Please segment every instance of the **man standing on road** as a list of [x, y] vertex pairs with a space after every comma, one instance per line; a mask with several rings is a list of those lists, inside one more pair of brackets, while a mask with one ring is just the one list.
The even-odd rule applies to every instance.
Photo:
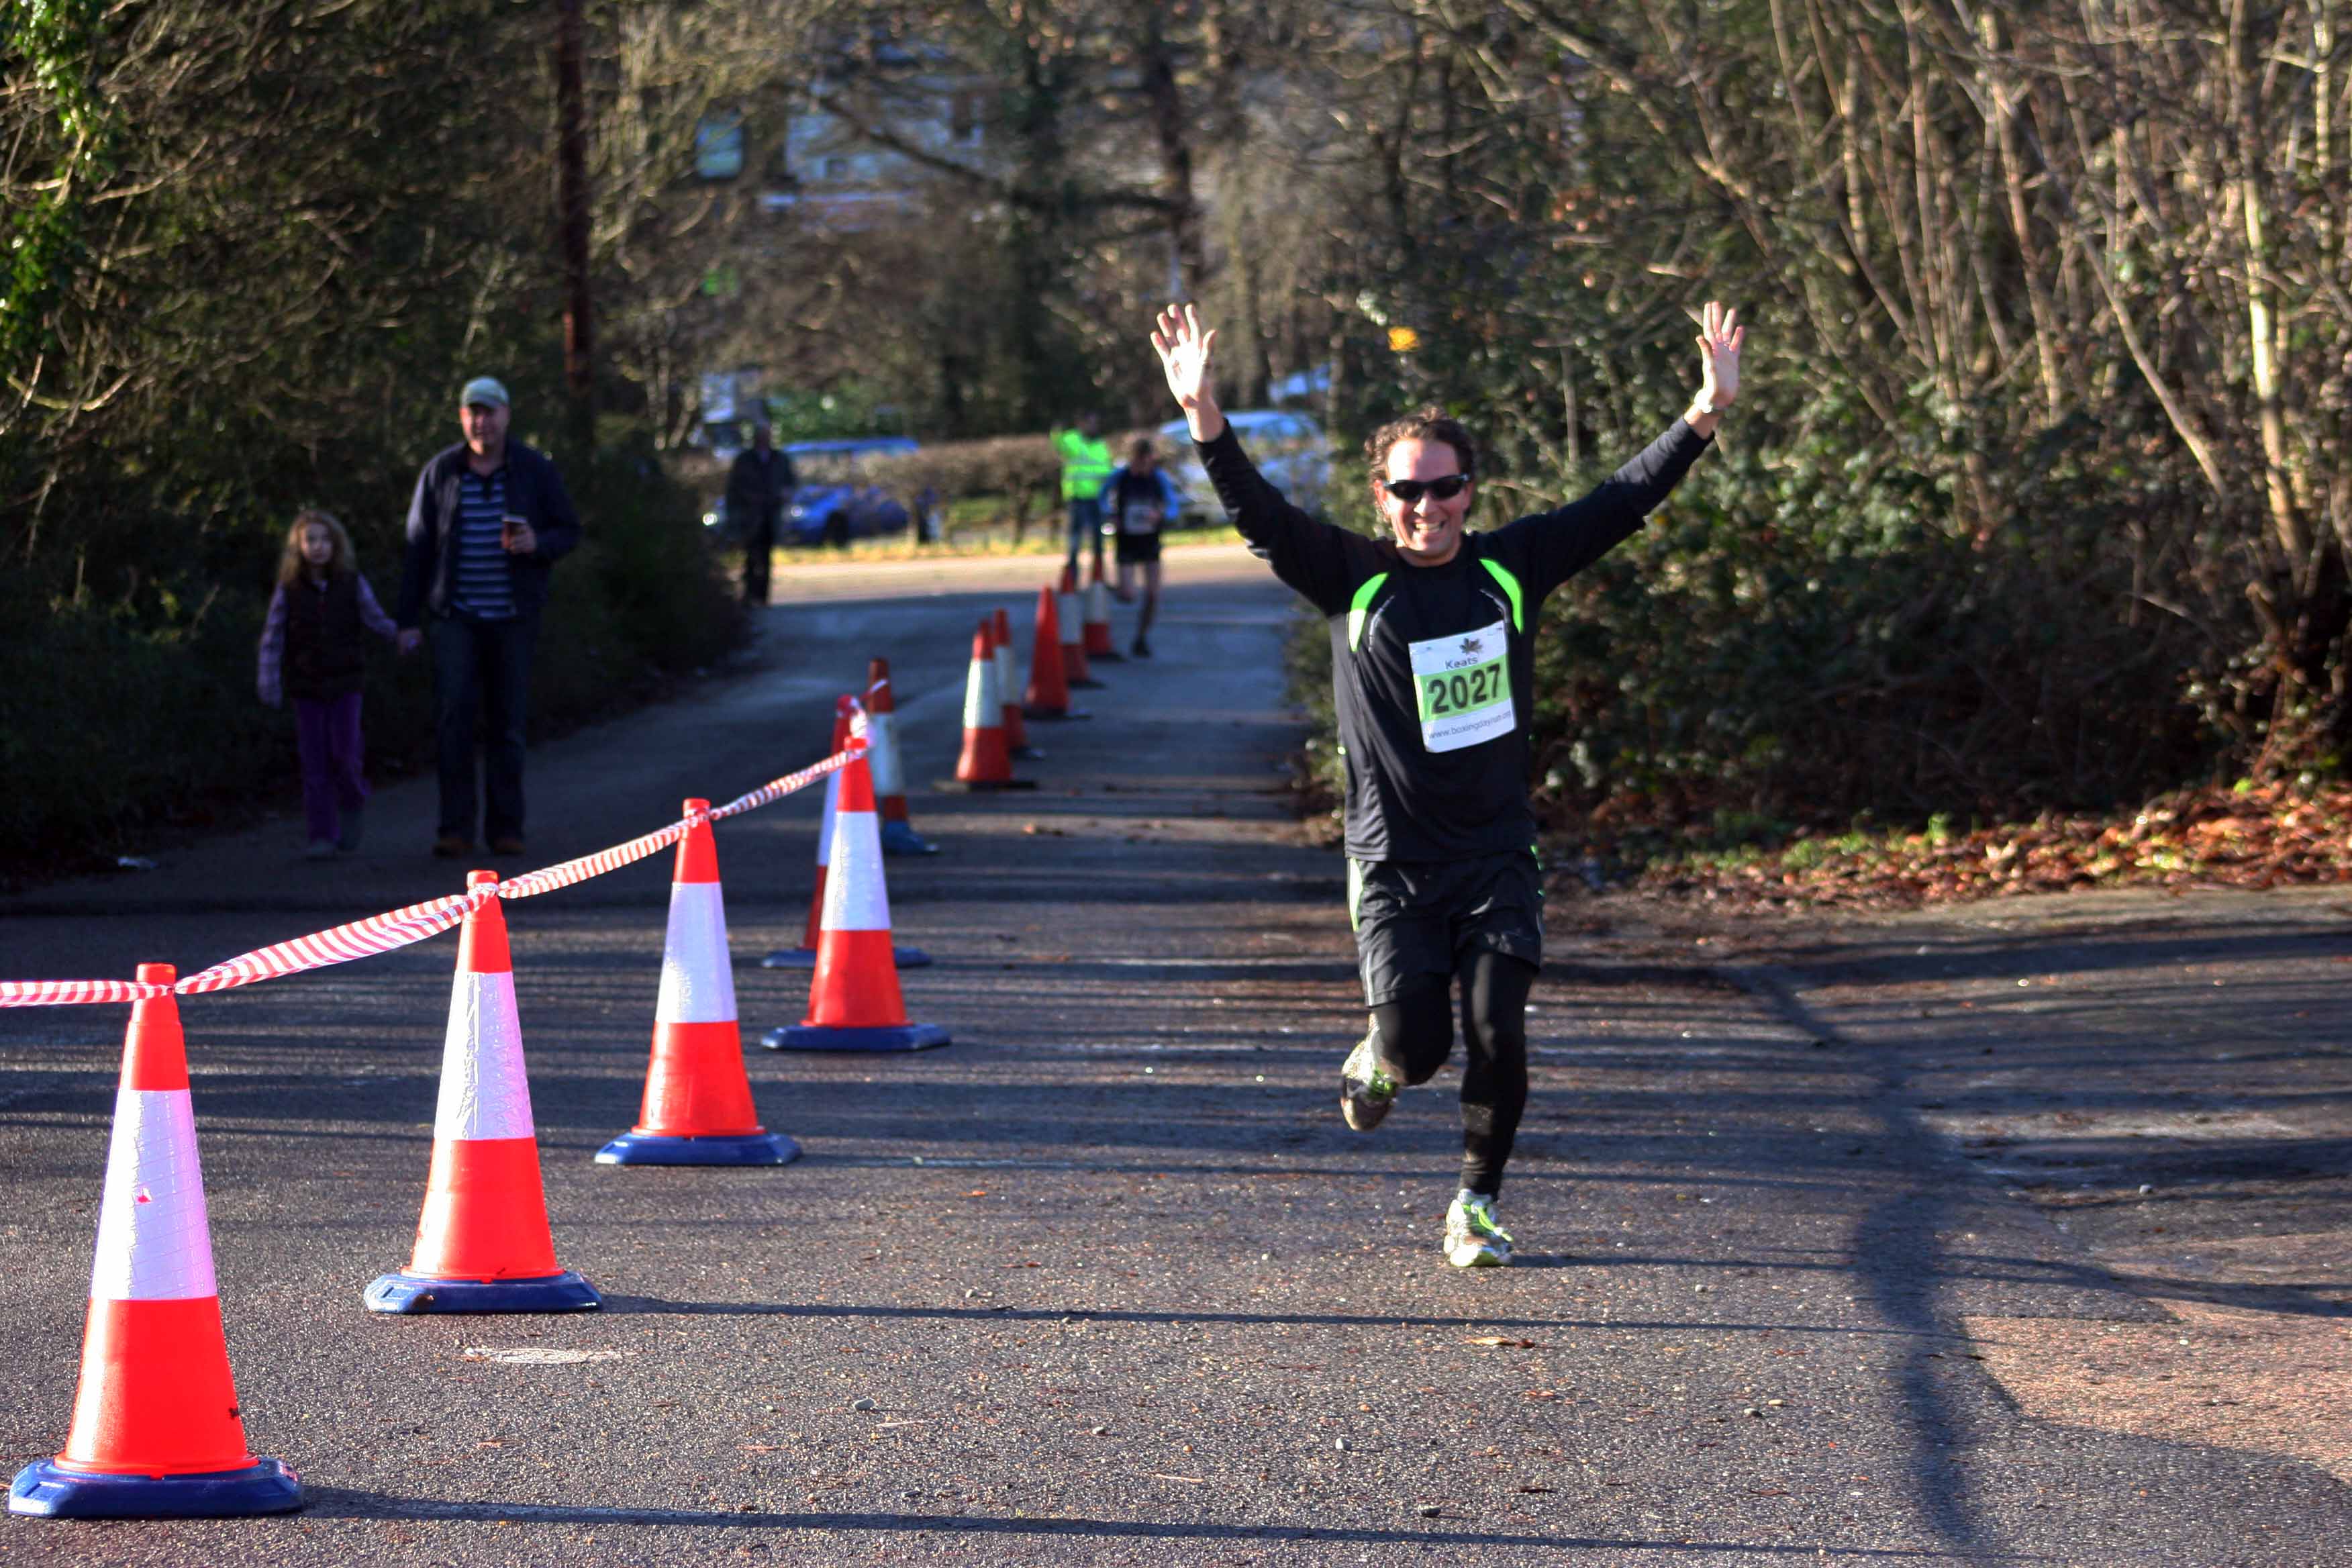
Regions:
[[548, 458], [509, 437], [509, 398], [499, 381], [481, 376], [466, 383], [460, 400], [461, 441], [433, 457], [420, 473], [407, 518], [404, 577], [395, 616], [401, 652], [413, 651], [429, 623], [440, 793], [436, 856], [457, 858], [472, 853], [476, 823], [476, 735], [478, 710], [487, 721], [482, 825], [489, 849], [499, 855], [520, 854], [524, 847], [523, 756], [531, 657], [551, 564], [578, 544], [582, 528], [559, 472]]
[[752, 446], [740, 453], [732, 465], [725, 492], [729, 521], [745, 540], [744, 594], [746, 604], [763, 606], [768, 603], [772, 559], [783, 509], [797, 481], [789, 456], [773, 448], [771, 426], [764, 420], [755, 426]]
[[1533, 633], [1545, 595], [1636, 530], [1705, 449], [1738, 391], [1744, 327], [1712, 300], [1702, 314], [1702, 385], [1682, 418], [1587, 497], [1486, 533], [1465, 533], [1475, 474], [1475, 446], [1463, 426], [1433, 406], [1383, 426], [1367, 443], [1372, 498], [1392, 537], [1376, 541], [1318, 521], [1285, 500], [1251, 464], [1216, 405], [1210, 371], [1214, 341], [1191, 307], [1162, 310], [1151, 341], [1225, 510], [1277, 575], [1329, 617], [1339, 731], [1347, 770], [1345, 819], [1350, 904], [1371, 1027], [1342, 1064], [1341, 1110], [1349, 1127], [1366, 1131], [1384, 1118], [1401, 1084], [1427, 1082], [1452, 1052], [1451, 990], [1458, 982], [1466, 1059], [1461, 1093], [1465, 1153], [1459, 1189], [1446, 1214], [1444, 1251], [1454, 1267], [1503, 1266], [1512, 1251], [1494, 1208], [1528, 1093], [1525, 1005], [1541, 959], [1540, 886], [1528, 790]]
[[1108, 445], [1099, 438], [1100, 417], [1091, 410], [1080, 415], [1075, 428], [1057, 429], [1051, 439], [1062, 461], [1062, 494], [1067, 509], [1068, 532], [1066, 570], [1076, 573], [1082, 547], [1090, 540], [1095, 574], [1100, 575], [1104, 554], [1098, 495], [1115, 468]]

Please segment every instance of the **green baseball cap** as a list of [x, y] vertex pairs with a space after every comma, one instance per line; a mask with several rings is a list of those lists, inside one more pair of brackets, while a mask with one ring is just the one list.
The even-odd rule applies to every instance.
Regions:
[[460, 407], [481, 405], [503, 407], [510, 406], [509, 397], [502, 384], [494, 378], [484, 376], [474, 378], [465, 384], [460, 396]]

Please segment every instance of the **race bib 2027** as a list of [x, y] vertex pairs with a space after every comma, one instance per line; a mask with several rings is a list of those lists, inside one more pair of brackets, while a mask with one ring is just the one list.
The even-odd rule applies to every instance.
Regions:
[[1500, 620], [1480, 630], [1409, 644], [1423, 738], [1428, 751], [1438, 752], [1465, 748], [1512, 731], [1517, 719], [1508, 678], [1507, 625]]

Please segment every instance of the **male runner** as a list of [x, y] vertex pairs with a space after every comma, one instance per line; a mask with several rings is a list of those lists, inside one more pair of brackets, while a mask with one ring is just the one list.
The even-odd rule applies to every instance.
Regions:
[[1512, 1245], [1494, 1209], [1528, 1091], [1524, 1007], [1541, 959], [1540, 889], [1528, 788], [1533, 635], [1544, 596], [1638, 528], [1703, 451], [1738, 393], [1744, 328], [1716, 301], [1702, 313], [1702, 386], [1683, 418], [1585, 498], [1487, 533], [1465, 534], [1475, 475], [1475, 446], [1465, 427], [1433, 406], [1381, 427], [1367, 443], [1372, 497], [1392, 537], [1375, 541], [1311, 518], [1269, 486], [1245, 456], [1215, 402], [1211, 370], [1216, 331], [1203, 331], [1192, 306], [1161, 311], [1151, 341], [1227, 514], [1281, 578], [1329, 617], [1339, 738], [1346, 764], [1345, 821], [1351, 910], [1371, 1027], [1342, 1064], [1341, 1110], [1349, 1127], [1368, 1131], [1385, 1116], [1401, 1084], [1425, 1083], [1452, 1052], [1451, 989], [1458, 981], [1466, 1058], [1461, 1097], [1465, 1150], [1459, 1189], [1445, 1216], [1444, 1254], [1456, 1268], [1507, 1265]]

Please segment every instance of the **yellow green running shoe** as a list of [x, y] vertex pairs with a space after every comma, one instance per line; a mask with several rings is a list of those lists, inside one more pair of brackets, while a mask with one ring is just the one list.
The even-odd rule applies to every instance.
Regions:
[[1496, 1221], [1493, 1197], [1465, 1191], [1458, 1194], [1446, 1214], [1444, 1247], [1448, 1262], [1456, 1268], [1485, 1268], [1507, 1266], [1512, 1257], [1512, 1237]]
[[1396, 1079], [1384, 1068], [1373, 1048], [1374, 1036], [1370, 1033], [1356, 1046], [1343, 1063], [1340, 1106], [1346, 1124], [1354, 1131], [1368, 1131], [1378, 1125], [1389, 1111], [1400, 1086]]

